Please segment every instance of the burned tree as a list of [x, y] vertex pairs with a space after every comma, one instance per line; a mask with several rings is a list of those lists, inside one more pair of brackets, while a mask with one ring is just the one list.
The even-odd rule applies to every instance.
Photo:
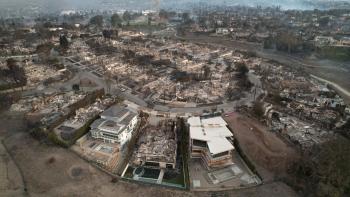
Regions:
[[18, 86], [22, 86], [26, 85], [27, 81], [27, 79], [25, 73], [24, 68], [19, 65], [17, 61], [11, 58], [6, 60], [7, 63], [8, 73], [14, 81]]
[[236, 63], [236, 72], [237, 72], [235, 76], [237, 80], [237, 82], [236, 84], [239, 89], [243, 91], [248, 90], [252, 87], [252, 83], [249, 80], [247, 74], [250, 71], [244, 62], [238, 62], [240, 63]]
[[211, 74], [211, 70], [209, 66], [208, 65], [204, 65], [202, 68], [202, 77], [204, 80], [208, 80], [210, 78]]
[[350, 144], [349, 140], [342, 137], [338, 137], [314, 147], [310, 150], [303, 152], [302, 157], [292, 165], [289, 171], [294, 178], [287, 181], [298, 190], [303, 192], [303, 196], [318, 196], [322, 197], [335, 196], [350, 196]]
[[69, 43], [68, 38], [64, 35], [60, 35], [59, 41], [60, 45], [60, 48], [64, 51], [66, 51], [69, 47]]

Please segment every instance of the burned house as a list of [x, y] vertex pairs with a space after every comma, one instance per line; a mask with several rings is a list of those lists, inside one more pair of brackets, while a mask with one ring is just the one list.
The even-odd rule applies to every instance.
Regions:
[[175, 130], [176, 129], [175, 124], [172, 120], [160, 122], [158, 126], [152, 126], [150, 125], [144, 128], [141, 132], [141, 134], [136, 144], [136, 148], [133, 155], [132, 160], [132, 164], [136, 166], [145, 166], [151, 168], [161, 168], [174, 169], [176, 168], [177, 148], [177, 136]]

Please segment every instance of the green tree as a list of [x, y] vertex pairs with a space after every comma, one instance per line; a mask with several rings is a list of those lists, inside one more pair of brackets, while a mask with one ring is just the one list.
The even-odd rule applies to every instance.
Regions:
[[72, 90], [77, 91], [81, 90], [80, 89], [80, 88], [79, 84], [73, 84], [72, 86]]
[[131, 18], [131, 16], [130, 12], [126, 11], [122, 14], [124, 15], [122, 16], [124, 21], [126, 21], [128, 25], [129, 25]]
[[114, 27], [121, 27], [122, 21], [121, 17], [116, 13], [112, 15], [111, 18], [111, 25]]
[[91, 24], [89, 25], [93, 25], [99, 28], [102, 28], [104, 23], [103, 16], [101, 15], [97, 15], [91, 18], [89, 23]]

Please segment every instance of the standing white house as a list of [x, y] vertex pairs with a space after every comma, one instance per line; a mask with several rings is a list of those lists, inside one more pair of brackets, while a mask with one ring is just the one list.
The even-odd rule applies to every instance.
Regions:
[[199, 117], [189, 117], [188, 121], [190, 132], [190, 136], [191, 158], [200, 158], [208, 169], [212, 169], [225, 167], [233, 164], [232, 152], [233, 152], [235, 148], [231, 142], [233, 139], [233, 135], [227, 127], [227, 123], [222, 118], [218, 116], [218, 117], [205, 118]]
[[230, 33], [229, 29], [225, 28], [217, 28], [216, 30], [216, 34], [219, 35], [228, 35]]
[[106, 110], [101, 114], [101, 118], [94, 121], [91, 126], [91, 136], [97, 139], [101, 139], [105, 142], [110, 143], [117, 143], [122, 146], [129, 141], [137, 124], [138, 120], [138, 113], [131, 110], [126, 106], [122, 105], [114, 105]]

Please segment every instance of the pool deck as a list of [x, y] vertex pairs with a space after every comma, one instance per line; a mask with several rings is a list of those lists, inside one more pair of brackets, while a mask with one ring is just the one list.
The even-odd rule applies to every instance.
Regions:
[[[230, 166], [220, 169], [210, 171], [205, 167], [200, 159], [190, 159], [189, 164], [190, 183], [191, 189], [196, 190], [203, 190], [216, 188], [220, 189], [229, 188], [239, 188], [257, 185], [261, 181], [256, 180], [256, 176], [251, 172], [243, 162], [239, 155], [235, 151], [233, 158], [234, 164]], [[214, 178], [217, 181], [213, 181]], [[211, 176], [212, 178], [208, 177]]]

